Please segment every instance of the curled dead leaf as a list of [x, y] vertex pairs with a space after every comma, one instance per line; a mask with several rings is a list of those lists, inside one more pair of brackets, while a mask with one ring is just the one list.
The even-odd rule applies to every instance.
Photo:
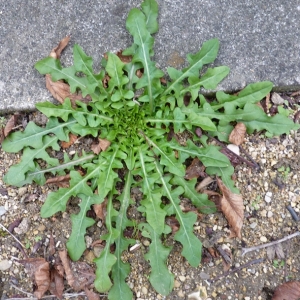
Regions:
[[67, 175], [58, 176], [51, 178], [47, 179], [46, 184], [55, 184], [59, 187], [61, 187], [65, 188], [69, 187], [70, 175], [71, 174], [67, 174]]
[[132, 61], [132, 57], [130, 54], [129, 56], [123, 55], [123, 50], [121, 50], [116, 53], [116, 54], [120, 59], [123, 63], [130, 63]]
[[107, 201], [107, 197], [103, 202], [99, 204], [95, 204], [93, 205], [93, 209], [97, 217], [101, 219], [104, 224], [105, 222], [106, 213]]
[[53, 51], [51, 51], [49, 56], [55, 58], [55, 59], [59, 59], [61, 54], [61, 53], [68, 44], [70, 40], [70, 36], [66, 36], [66, 37], [62, 39], [56, 47], [51, 50]]
[[243, 225], [244, 213], [244, 209], [243, 200], [241, 195], [232, 193], [224, 184], [219, 178], [217, 178], [217, 182], [220, 190], [221, 190], [223, 196], [222, 197], [220, 203], [220, 207], [228, 222], [231, 228], [230, 227], [231, 231], [230, 237], [237, 237], [241, 239], [241, 230]]
[[205, 167], [200, 161], [198, 158], [194, 158], [191, 164], [187, 167], [185, 177], [185, 179], [190, 180], [194, 178], [199, 178], [197, 177], [202, 176], [204, 175]]
[[51, 281], [49, 289], [50, 292], [58, 298], [61, 299], [63, 298], [64, 284], [64, 280], [63, 276], [61, 276], [57, 270], [52, 268], [50, 274]]
[[298, 281], [289, 281], [291, 282], [287, 282], [281, 285], [276, 288], [274, 294], [272, 298], [272, 300], [298, 300], [300, 297], [300, 282]]
[[62, 148], [64, 149], [68, 148], [75, 143], [78, 138], [77, 137], [77, 136], [71, 133], [69, 133], [69, 140], [68, 142], [62, 141], [61, 144]]
[[111, 142], [105, 139], [98, 138], [98, 142], [97, 144], [93, 144], [91, 145], [91, 149], [95, 154], [99, 154], [102, 151], [106, 151], [110, 145], [111, 143]]
[[6, 125], [3, 132], [4, 133], [4, 137], [7, 137], [8, 135], [13, 129], [16, 125], [16, 124], [19, 114], [15, 113], [17, 114], [15, 114], [10, 118], [6, 124]]
[[68, 84], [61, 80], [56, 81], [52, 81], [50, 73], [45, 75], [46, 83], [46, 87], [55, 99], [61, 103], [63, 103], [66, 98], [70, 98], [73, 108], [75, 105], [75, 101], [77, 100], [85, 102], [91, 101], [89, 97], [83, 98], [81, 94], [72, 94], [70, 91], [70, 87]]
[[237, 145], [241, 145], [244, 141], [246, 132], [246, 126], [243, 124], [245, 123], [237, 123], [235, 127], [232, 131], [229, 136], [229, 141], [233, 144]]
[[211, 177], [208, 176], [206, 177], [198, 184], [197, 183], [196, 190], [198, 192], [199, 192], [204, 188], [214, 181]]
[[19, 260], [19, 263], [25, 264], [24, 265], [28, 273], [34, 280], [37, 288], [34, 292], [34, 296], [40, 300], [49, 288], [50, 286], [50, 270], [49, 272], [50, 267], [48, 262], [43, 258], [30, 258], [23, 260]]

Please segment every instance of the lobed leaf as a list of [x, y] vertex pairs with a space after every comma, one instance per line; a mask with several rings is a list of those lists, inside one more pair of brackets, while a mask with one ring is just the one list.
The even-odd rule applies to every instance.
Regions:
[[91, 205], [101, 203], [105, 199], [101, 199], [98, 195], [92, 195], [79, 194], [78, 197], [82, 199], [79, 205], [81, 211], [77, 215], [73, 214], [71, 215], [72, 227], [72, 232], [66, 244], [70, 258], [74, 261], [78, 260], [86, 249], [86, 246], [84, 236], [88, 227], [92, 226], [96, 222], [92, 218], [86, 217], [87, 211], [91, 209]]
[[116, 251], [115, 249], [116, 263], [112, 267], [112, 273], [113, 285], [110, 291], [109, 290], [108, 298], [113, 300], [116, 299], [132, 299], [133, 295], [129, 287], [125, 281], [130, 271], [130, 264], [122, 262], [121, 256], [124, 251], [128, 249], [129, 245], [133, 244], [135, 241], [131, 239], [127, 239], [123, 236], [123, 232], [126, 227], [132, 226], [132, 222], [129, 221], [127, 217], [127, 210], [129, 206], [130, 202], [130, 190], [132, 183], [132, 176], [131, 171], [128, 171], [125, 181], [125, 185], [122, 193], [120, 197], [118, 197], [121, 206], [118, 212], [118, 215], [113, 219], [116, 223], [116, 231], [121, 233], [115, 238]]
[[[173, 68], [168, 68], [168, 73], [172, 80], [165, 91], [164, 91], [162, 95], [167, 95], [174, 91], [176, 99], [179, 99], [179, 96], [184, 88], [183, 83], [184, 79], [192, 77], [192, 78], [199, 77], [199, 73], [203, 66], [204, 65], [210, 63], [214, 61], [217, 55], [219, 47], [219, 41], [216, 39], [211, 39], [211, 40], [204, 42], [199, 52], [193, 55], [188, 53], [187, 58], [189, 66], [181, 71], [177, 70]], [[180, 106], [184, 105], [183, 104], [182, 100], [177, 104]], [[194, 78], [189, 80], [193, 82]]]
[[170, 273], [169, 269], [167, 268], [166, 263], [168, 257], [171, 250], [170, 248], [163, 246], [161, 240], [161, 236], [147, 224], [143, 223], [145, 224], [140, 224], [139, 229], [141, 227], [142, 233], [145, 237], [149, 237], [151, 239], [151, 243], [149, 247], [149, 250], [147, 254], [145, 254], [145, 259], [149, 260], [151, 268], [151, 272], [149, 278], [150, 282], [156, 291], [162, 295], [166, 296], [172, 291], [174, 284], [174, 275]]
[[9, 152], [17, 152], [27, 146], [38, 149], [43, 147], [43, 137], [48, 134], [51, 133], [55, 134], [59, 140], [68, 141], [68, 135], [66, 134], [65, 127], [69, 126], [75, 123], [75, 120], [71, 120], [64, 123], [59, 123], [56, 118], [50, 118], [47, 123], [45, 128], [39, 127], [33, 122], [29, 122], [24, 131], [23, 132], [19, 131], [11, 134], [2, 142], [2, 147], [4, 151]]
[[110, 248], [120, 233], [112, 226], [112, 219], [118, 216], [118, 212], [113, 208], [112, 199], [112, 192], [108, 198], [106, 220], [106, 226], [108, 233], [100, 238], [106, 241], [105, 248], [101, 252], [99, 257], [95, 259], [96, 267], [97, 265], [96, 273], [95, 288], [100, 292], [107, 292], [111, 288], [112, 284], [110, 277], [110, 273], [112, 269], [112, 266], [116, 263], [117, 259], [115, 255], [110, 253]]
[[155, 63], [151, 61], [150, 56], [154, 42], [153, 38], [150, 34], [147, 28], [146, 19], [145, 15], [138, 9], [132, 9], [129, 13], [128, 17], [126, 21], [126, 27], [133, 37], [135, 45], [137, 45], [136, 49], [134, 53], [132, 61], [142, 63], [144, 71], [143, 75], [138, 81], [136, 87], [138, 89], [146, 87], [147, 94], [143, 94], [147, 96], [150, 107], [150, 113], [154, 112], [153, 111], [155, 106], [154, 101], [158, 94], [161, 88], [160, 82], [160, 78], [164, 75], [163, 72], [156, 68]]
[[[57, 137], [55, 136], [49, 137], [51, 136], [44, 136], [42, 140], [43, 144], [41, 148], [36, 149], [32, 149], [28, 147], [24, 149], [22, 158], [19, 164], [11, 166], [9, 170], [4, 177], [4, 181], [9, 185], [22, 186], [27, 178], [27, 173], [35, 170], [36, 166], [33, 160], [40, 158], [47, 162], [49, 166], [54, 166], [58, 165], [58, 160], [50, 157], [46, 150], [49, 146], [54, 150], [59, 150], [60, 148], [57, 142]], [[33, 179], [32, 175], [30, 179]]]
[[191, 212], [187, 213], [183, 213], [179, 205], [179, 195], [183, 193], [182, 188], [171, 189], [173, 188], [168, 182], [171, 178], [165, 178], [161, 169], [157, 162], [155, 161], [155, 165], [157, 172], [160, 176], [160, 181], [161, 181], [164, 194], [170, 202], [171, 212], [174, 212], [178, 221], [180, 225], [179, 231], [175, 234], [174, 239], [180, 242], [183, 248], [182, 255], [187, 259], [191, 266], [197, 267], [199, 265], [201, 258], [202, 245], [199, 239], [194, 235], [193, 230], [193, 226], [197, 219], [197, 215]]

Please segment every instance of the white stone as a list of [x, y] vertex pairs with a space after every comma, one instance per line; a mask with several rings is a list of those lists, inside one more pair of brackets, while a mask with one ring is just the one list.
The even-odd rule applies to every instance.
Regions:
[[4, 271], [9, 269], [12, 265], [12, 262], [8, 260], [4, 260], [0, 261], [0, 271]]
[[260, 241], [264, 243], [267, 242], [267, 238], [265, 236], [261, 236], [260, 239]]
[[273, 216], [273, 212], [272, 211], [268, 211], [267, 216], [269, 218], [271, 218]]
[[264, 198], [267, 203], [270, 203], [272, 199], [272, 192], [267, 192], [265, 196], [265, 198]]
[[227, 148], [233, 152], [238, 155], [240, 155], [240, 151], [239, 146], [233, 144], [229, 144], [228, 143]]

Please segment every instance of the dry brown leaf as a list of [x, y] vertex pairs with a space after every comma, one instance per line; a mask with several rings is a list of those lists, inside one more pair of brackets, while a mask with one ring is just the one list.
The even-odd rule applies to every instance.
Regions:
[[132, 61], [132, 57], [131, 55], [127, 56], [126, 56], [122, 54], [123, 52], [123, 50], [121, 50], [116, 53], [116, 54], [120, 59], [123, 63], [130, 63]]
[[18, 114], [14, 114], [8, 121], [4, 129], [3, 134], [4, 132], [4, 137], [7, 137], [8, 135], [13, 129], [16, 125], [17, 119], [19, 115]]
[[61, 80], [55, 81], [57, 82], [52, 81], [50, 73], [45, 75], [46, 83], [46, 87], [55, 99], [61, 103], [63, 103], [66, 98], [70, 98], [73, 107], [74, 105], [75, 107], [75, 101], [77, 100], [85, 102], [89, 100], [89, 97], [83, 98], [81, 94], [72, 94], [70, 91], [70, 87], [68, 84]]
[[4, 129], [2, 126], [0, 129], [0, 143], [2, 143], [5, 137], [4, 134]]
[[229, 136], [229, 140], [231, 143], [239, 146], [240, 145], [244, 142], [246, 131], [246, 126], [243, 124], [245, 123], [237, 123], [235, 127], [232, 131]]
[[202, 176], [204, 175], [205, 167], [199, 160], [198, 158], [194, 158], [191, 164], [191, 165], [188, 166], [186, 170], [185, 179], [190, 180], [194, 178], [199, 178], [197, 177]]
[[77, 136], [71, 133], [69, 133], [69, 140], [68, 142], [62, 141], [61, 144], [62, 148], [64, 149], [68, 148], [75, 143], [78, 138], [77, 137]]
[[171, 217], [167, 217], [166, 220], [167, 226], [168, 224], [171, 228], [172, 232], [172, 234], [174, 234], [179, 230], [180, 226], [179, 222], [178, 221], [174, 216], [169, 216]]
[[20, 263], [24, 264], [25, 267], [30, 277], [34, 279], [37, 288], [34, 292], [34, 296], [39, 299], [41, 299], [50, 286], [50, 280], [49, 263], [43, 258], [30, 258], [23, 260], [19, 260]]
[[49, 289], [50, 292], [58, 298], [61, 299], [63, 298], [64, 284], [64, 279], [59, 273], [56, 269], [51, 269], [50, 276], [51, 281]]
[[50, 235], [49, 244], [48, 251], [51, 256], [53, 256], [55, 253], [56, 252], [55, 247], [55, 243], [54, 238], [52, 233], [52, 231]]
[[77, 292], [81, 290], [80, 287], [79, 283], [76, 281], [75, 280], [73, 273], [70, 267], [70, 264], [69, 259], [67, 255], [67, 251], [65, 250], [61, 250], [63, 251], [59, 251], [59, 256], [60, 258], [65, 271], [66, 277], [66, 279], [69, 285]]
[[105, 222], [106, 215], [107, 201], [107, 197], [103, 202], [99, 204], [95, 204], [93, 205], [93, 209], [97, 217], [103, 221], [104, 224]]
[[281, 285], [276, 288], [274, 294], [272, 298], [272, 300], [298, 300], [300, 297], [300, 282], [298, 281], [289, 281], [291, 282], [287, 282]]
[[58, 176], [51, 178], [47, 179], [46, 184], [55, 184], [59, 187], [61, 187], [65, 188], [69, 187], [70, 175], [71, 174], [67, 174], [67, 175]]
[[243, 225], [244, 213], [244, 209], [243, 200], [241, 195], [232, 193], [224, 184], [219, 178], [217, 178], [217, 182], [220, 190], [221, 190], [222, 194], [223, 195], [221, 199], [220, 206], [221, 210], [225, 216], [231, 228], [230, 227], [231, 231], [230, 237], [237, 237], [241, 239], [241, 230]]
[[99, 294], [97, 294], [94, 292], [86, 288], [84, 290], [86, 295], [88, 299], [89, 300], [100, 300], [100, 298]]
[[207, 176], [209, 177], [205, 177], [196, 187], [196, 191], [199, 192], [205, 187], [207, 186], [214, 181], [211, 177]]
[[49, 56], [55, 58], [55, 59], [59, 59], [61, 54], [61, 53], [68, 44], [70, 40], [70, 36], [66, 36], [66, 37], [62, 39], [59, 43], [57, 47], [53, 48], [52, 51], [51, 51]]
[[97, 144], [93, 144], [91, 145], [91, 149], [95, 154], [99, 154], [102, 150], [103, 151], [107, 150], [111, 143], [111, 142], [105, 139], [98, 138], [98, 142]]

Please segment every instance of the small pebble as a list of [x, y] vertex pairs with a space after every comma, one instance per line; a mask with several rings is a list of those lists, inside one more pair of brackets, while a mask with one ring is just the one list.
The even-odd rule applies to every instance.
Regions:
[[182, 290], [180, 290], [177, 294], [180, 298], [184, 298], [184, 294]]
[[268, 211], [267, 213], [267, 217], [270, 218], [273, 216], [273, 212], [272, 211]]
[[250, 228], [254, 229], [255, 227], [256, 229], [257, 224], [258, 223], [254, 222], [250, 224]]
[[265, 236], [261, 236], [260, 239], [260, 241], [264, 243], [267, 242], [267, 238]]
[[21, 196], [25, 195], [27, 191], [27, 187], [20, 187], [18, 190], [18, 195]]
[[9, 269], [12, 265], [12, 262], [8, 260], [2, 260], [4, 261], [0, 261], [0, 271], [4, 271]]
[[185, 276], [179, 276], [180, 281], [183, 282], [187, 279], [186, 278]]
[[176, 288], [180, 287], [181, 283], [177, 280], [175, 280], [174, 283], [174, 287]]
[[267, 192], [265, 196], [265, 201], [268, 203], [270, 203], [272, 199], [271, 200], [272, 196], [272, 192]]
[[6, 212], [7, 211], [4, 206], [0, 206], [0, 216], [4, 215]]
[[148, 292], [148, 289], [144, 286], [142, 288], [142, 292], [145, 296]]
[[144, 246], [148, 247], [150, 244], [149, 240], [144, 240], [143, 243]]

